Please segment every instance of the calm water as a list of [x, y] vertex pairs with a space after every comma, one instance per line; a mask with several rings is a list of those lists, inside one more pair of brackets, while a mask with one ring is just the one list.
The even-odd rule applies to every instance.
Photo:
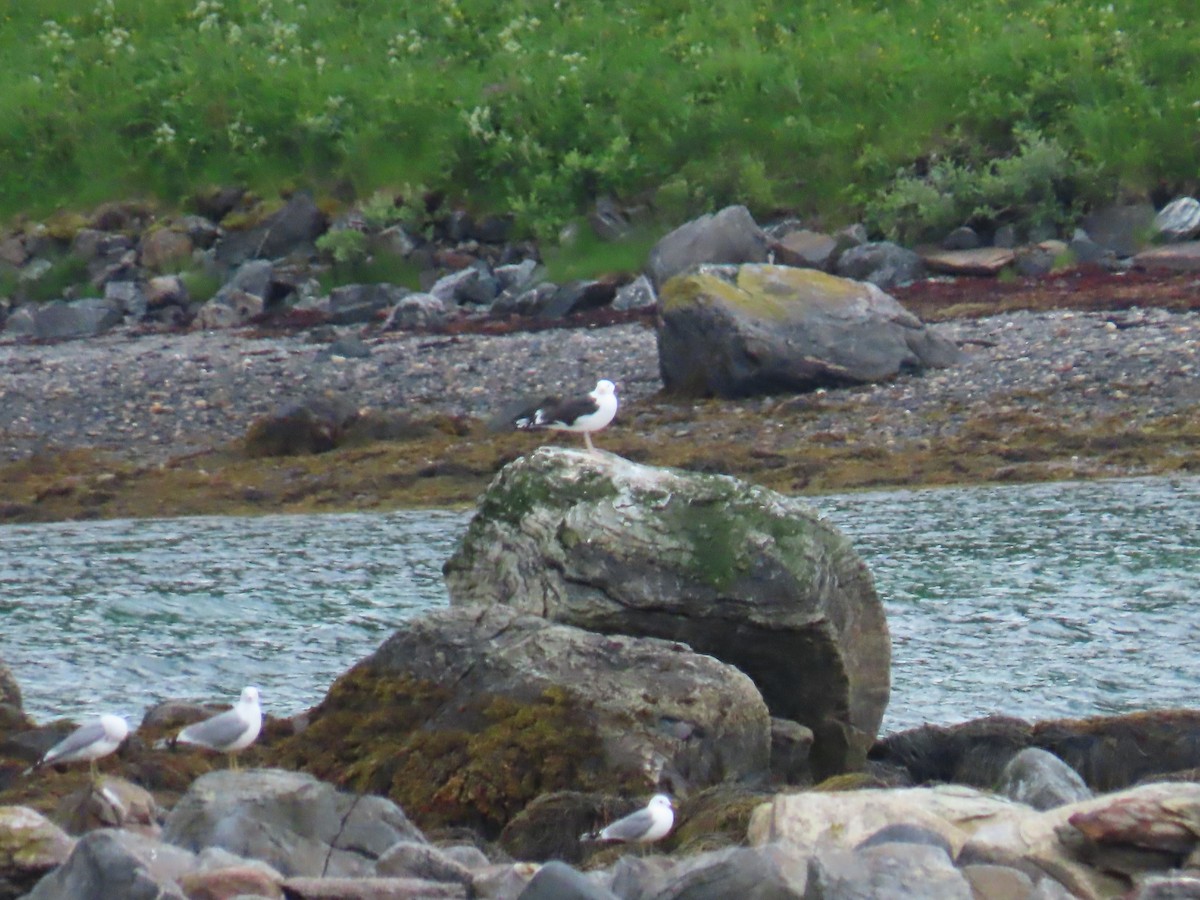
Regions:
[[[1159, 706], [1200, 706], [1200, 478], [1036, 486], [891, 492], [816, 498], [815, 505], [846, 532], [868, 562], [887, 607], [893, 636], [893, 695], [884, 730], [891, 731], [926, 722], [950, 723], [992, 712], [1037, 718], [1119, 712]], [[318, 701], [334, 677], [375, 648], [406, 617], [447, 602], [440, 571], [470, 514], [427, 511], [374, 515], [101, 522], [0, 527], [0, 655], [18, 675], [30, 713], [41, 719], [104, 709], [138, 718], [146, 707], [162, 698], [231, 699], [246, 683], [260, 686], [265, 706], [277, 715], [297, 711]]]

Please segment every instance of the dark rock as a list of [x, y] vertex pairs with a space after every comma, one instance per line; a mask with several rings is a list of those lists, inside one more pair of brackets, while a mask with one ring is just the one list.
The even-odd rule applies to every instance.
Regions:
[[946, 367], [961, 358], [958, 349], [877, 287], [810, 270], [779, 266], [750, 265], [738, 267], [707, 267], [669, 281], [661, 290], [658, 336], [660, 370], [666, 390], [688, 396], [733, 398], [867, 383], [931, 367]]
[[1016, 248], [1017, 240], [1016, 228], [1010, 224], [1005, 224], [997, 228], [993, 236], [992, 244], [996, 247], [1008, 249]]
[[545, 793], [536, 798], [506, 824], [498, 840], [499, 847], [515, 860], [540, 861], [554, 859], [571, 863], [582, 863], [587, 855], [580, 837], [596, 830], [598, 826], [630, 813], [640, 805], [632, 802], [613, 804], [602, 795], [567, 790]]
[[6, 321], [6, 331], [11, 334], [25, 335], [45, 340], [65, 340], [92, 337], [110, 330], [124, 322], [124, 314], [121, 304], [115, 300], [98, 298], [88, 298], [69, 302], [59, 300], [33, 305], [20, 306]]
[[804, 894], [810, 855], [807, 848], [775, 844], [761, 847], [732, 847], [687, 857], [658, 879], [652, 895], [657, 900], [775, 900], [799, 900]]
[[392, 309], [413, 292], [407, 288], [389, 283], [343, 285], [334, 289], [330, 292], [328, 307], [328, 320], [333, 324], [359, 324], [372, 322], [385, 311]]
[[[598, 635], [499, 607], [444, 609], [407, 622], [374, 653], [337, 681], [311, 716], [306, 732], [281, 742], [274, 756], [282, 766], [310, 758], [313, 745], [322, 747], [319, 775], [353, 771], [360, 789], [388, 793], [401, 804], [426, 809], [426, 826], [446, 821], [473, 826], [492, 836], [537, 795], [570, 788], [643, 794], [670, 776], [698, 786], [759, 775], [768, 765], [768, 715], [750, 679], [731, 667], [671, 641]], [[694, 726], [685, 738], [670, 726], [681, 721]], [[378, 696], [391, 698], [382, 708]]]
[[943, 834], [932, 829], [910, 823], [899, 822], [884, 826], [857, 844], [855, 849], [859, 850], [889, 844], [909, 844], [929, 846], [941, 849], [951, 859], [955, 853], [954, 848]]
[[538, 270], [538, 263], [533, 258], [526, 258], [519, 262], [498, 266], [492, 271], [502, 292], [524, 289], [531, 286]]
[[215, 245], [215, 258], [221, 265], [233, 268], [251, 259], [273, 259], [297, 252], [309, 252], [313, 241], [326, 231], [327, 224], [326, 217], [306, 193], [297, 193], [290, 198], [286, 205], [257, 226], [243, 230], [226, 232]]
[[488, 215], [476, 224], [472, 235], [474, 239], [480, 243], [498, 245], [508, 241], [512, 233], [513, 219], [512, 215]]
[[612, 300], [612, 308], [619, 311], [628, 310], [653, 310], [657, 305], [657, 295], [651, 282], [645, 275], [639, 275], [635, 280], [618, 288]]
[[558, 861], [551, 861], [542, 866], [519, 896], [518, 900], [618, 900], [617, 895], [598, 885], [586, 875], [566, 864]]
[[959, 226], [944, 237], [941, 243], [942, 249], [952, 251], [973, 250], [982, 246], [981, 238], [975, 230], [968, 226]]
[[133, 281], [110, 281], [105, 285], [104, 296], [105, 300], [117, 303], [124, 314], [136, 320], [144, 318], [148, 308], [148, 302], [141, 282]]
[[162, 838], [170, 844], [196, 851], [208, 847], [221, 847], [244, 858], [262, 860], [286, 876], [358, 877], [373, 874], [377, 860], [399, 841], [424, 840], [399, 807], [382, 797], [338, 792], [334, 787], [302, 773], [277, 770], [214, 771], [198, 778], [167, 816]]
[[689, 222], [666, 235], [651, 250], [647, 264], [647, 273], [656, 289], [660, 289], [668, 279], [702, 264], [766, 263], [768, 256], [768, 239], [744, 206], [733, 206]]
[[774, 254], [774, 262], [784, 265], [819, 269], [828, 272], [834, 265], [838, 248], [837, 240], [831, 236], [805, 229], [791, 230], [781, 236], [771, 249]]
[[1021, 751], [1009, 761], [1002, 772], [996, 788], [997, 792], [1039, 810], [1044, 810], [1090, 798], [1094, 796], [1075, 770], [1053, 754], [1035, 747], [1029, 747]]
[[292, 456], [327, 452], [339, 445], [348, 426], [357, 415], [357, 411], [344, 402], [317, 398], [281, 406], [274, 414], [256, 420], [247, 431], [244, 441], [245, 452], [252, 457]]
[[871, 283], [885, 290], [889, 288], [906, 284], [924, 276], [924, 266], [920, 257], [914, 252], [887, 241], [863, 244], [846, 250], [838, 259], [835, 272], [842, 277]]
[[505, 467], [489, 488], [459, 548], [444, 567], [452, 605], [503, 604], [595, 632], [659, 637], [682, 642], [735, 666], [752, 677], [774, 714], [806, 724], [814, 732], [813, 769], [822, 776], [860, 766], [881, 719], [888, 698], [890, 645], [885, 618], [867, 570], [844, 536], [803, 502], [731, 478], [641, 466], [610, 454], [544, 448]]
[[1031, 724], [1019, 719], [1004, 717], [989, 717], [953, 726], [928, 725], [886, 736], [873, 747], [870, 754], [872, 759], [901, 766], [909, 772], [914, 783], [950, 782], [990, 788], [997, 782], [1004, 768], [1017, 753], [1033, 743]]
[[1093, 241], [1102, 247], [1112, 251], [1118, 257], [1129, 257], [1134, 255], [1146, 244], [1148, 236], [1153, 232], [1155, 209], [1148, 203], [1135, 203], [1104, 208], [1091, 213], [1084, 218], [1082, 226]]
[[199, 215], [215, 222], [220, 222], [223, 218], [242, 204], [246, 197], [245, 188], [230, 186], [216, 186], [198, 192], [190, 198], [190, 205]]
[[1087, 232], [1077, 228], [1067, 246], [1075, 262], [1082, 264], [1105, 263], [1115, 263], [1115, 253], [1093, 241]]
[[41, 880], [25, 900], [87, 900], [103, 898], [120, 898], [124, 900], [187, 900], [177, 881], [195, 866], [195, 856], [191, 853], [129, 831], [101, 828], [80, 839], [64, 863]]
[[500, 292], [500, 284], [483, 262], [477, 261], [473, 264], [441, 277], [430, 287], [428, 293], [448, 304], [466, 305], [466, 304], [487, 306], [492, 303]]
[[867, 900], [908, 900], [915, 896], [945, 900], [973, 900], [970, 886], [942, 849], [927, 846], [887, 844], [858, 851], [850, 851], [830, 846], [820, 847], [810, 863], [804, 900]]
[[1189, 241], [1142, 251], [1133, 258], [1133, 264], [1136, 268], [1153, 271], [1200, 272], [1200, 241]]
[[555, 293], [536, 312], [537, 317], [545, 319], [558, 319], [611, 304], [616, 292], [616, 282], [610, 279], [571, 282], [560, 286]]
[[515, 314], [525, 316], [537, 316], [555, 300], [559, 290], [558, 285], [548, 282], [543, 282], [530, 288], [515, 287], [501, 294], [492, 305], [490, 311], [496, 315]]
[[811, 729], [791, 720], [773, 717], [771, 721], [771, 768], [772, 782], [791, 785], [803, 785], [812, 783], [812, 773], [809, 761], [814, 735]]

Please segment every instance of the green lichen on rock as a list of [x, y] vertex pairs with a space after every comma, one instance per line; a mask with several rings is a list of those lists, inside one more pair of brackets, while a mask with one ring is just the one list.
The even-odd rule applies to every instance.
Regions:
[[640, 783], [635, 773], [615, 774], [604, 764], [602, 743], [569, 692], [551, 688], [527, 702], [495, 695], [480, 695], [446, 715], [447, 689], [411, 676], [381, 673], [360, 665], [338, 680], [312, 715], [312, 724], [303, 732], [283, 742], [272, 752], [271, 764], [303, 770], [352, 790], [387, 795], [423, 828], [466, 825], [492, 837], [531, 800], [544, 792], [572, 788], [619, 790]]
[[582, 469], [572, 478], [548, 478], [538, 467], [514, 465], [504, 468], [481, 499], [478, 520], [497, 519], [516, 525], [532, 511], [541, 508], [566, 509], [580, 503], [596, 503], [615, 496], [617, 492], [612, 482], [601, 473], [590, 469]]

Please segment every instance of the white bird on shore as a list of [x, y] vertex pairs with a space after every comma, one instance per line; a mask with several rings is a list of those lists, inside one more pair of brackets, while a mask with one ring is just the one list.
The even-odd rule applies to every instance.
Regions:
[[618, 409], [615, 383], [606, 379], [600, 379], [593, 390], [585, 395], [568, 398], [550, 397], [517, 413], [512, 420], [516, 428], [524, 430], [535, 430], [546, 429], [582, 433], [588, 450], [595, 451], [590, 435], [612, 423]]
[[212, 717], [181, 729], [174, 742], [198, 746], [225, 753], [229, 756], [230, 768], [236, 770], [237, 766], [235, 754], [252, 744], [261, 731], [262, 717], [257, 687], [246, 687], [233, 707]]
[[117, 715], [105, 714], [76, 728], [72, 733], [49, 749], [26, 774], [44, 766], [88, 760], [92, 781], [98, 779], [96, 761], [114, 752], [129, 734], [129, 728], [125, 719]]
[[584, 836], [584, 840], [647, 844], [661, 840], [670, 832], [674, 824], [674, 811], [671, 798], [665, 794], [655, 794], [646, 806], [612, 823], [598, 832]]

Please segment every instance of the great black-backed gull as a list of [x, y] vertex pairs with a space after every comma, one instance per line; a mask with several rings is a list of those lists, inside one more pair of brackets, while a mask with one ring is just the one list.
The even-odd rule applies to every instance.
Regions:
[[125, 718], [108, 713], [82, 725], [46, 752], [30, 771], [48, 765], [88, 760], [91, 776], [94, 782], [97, 776], [96, 761], [114, 752], [130, 733]]
[[232, 708], [181, 730], [175, 739], [175, 742], [199, 746], [228, 754], [231, 769], [237, 770], [235, 753], [248, 747], [257, 737], [261, 729], [262, 719], [258, 690], [254, 687], [246, 687]]
[[652, 843], [662, 839], [670, 832], [674, 822], [674, 812], [671, 798], [665, 794], [655, 794], [646, 806], [612, 823], [594, 834], [585, 835], [585, 839], [596, 841], [609, 841], [627, 843]]
[[595, 389], [586, 395], [569, 398], [550, 397], [533, 406], [521, 410], [512, 420], [517, 428], [527, 430], [546, 429], [582, 433], [588, 450], [595, 451], [590, 435], [611, 423], [617, 412], [618, 404], [615, 385], [610, 380], [602, 379], [597, 382]]

